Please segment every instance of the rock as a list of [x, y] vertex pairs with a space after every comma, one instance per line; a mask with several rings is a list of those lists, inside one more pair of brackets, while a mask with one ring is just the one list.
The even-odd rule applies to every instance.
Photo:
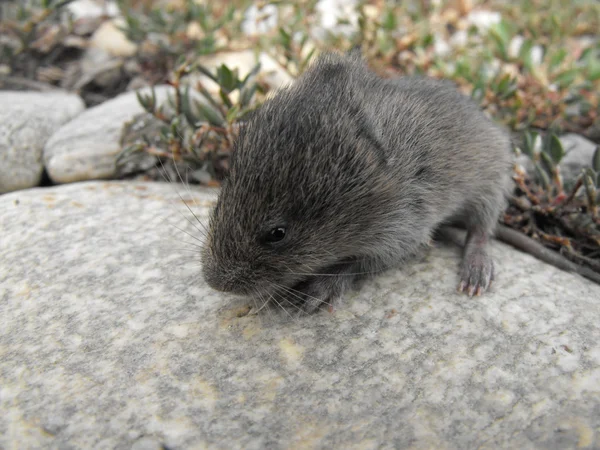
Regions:
[[53, 132], [84, 109], [84, 102], [76, 95], [56, 90], [45, 92], [22, 92], [4, 91], [0, 92], [0, 152], [0, 193], [12, 191], [37, 186], [40, 182], [43, 169], [42, 160], [42, 150], [44, 145]]
[[103, 22], [91, 37], [89, 44], [91, 48], [95, 48], [103, 50], [113, 56], [118, 57], [126, 57], [133, 56], [137, 50], [137, 45], [127, 39], [124, 33], [117, 27], [125, 25], [123, 19], [115, 19], [112, 21]]
[[524, 37], [520, 35], [515, 35], [511, 40], [509, 44], [508, 52], [508, 56], [513, 59], [517, 58], [519, 55], [522, 46], [525, 41]]
[[565, 179], [570, 180], [574, 180], [581, 172], [584, 167], [590, 167], [592, 163], [592, 159], [596, 148], [596, 144], [577, 134], [571, 133], [560, 136], [560, 139], [566, 154], [561, 162], [561, 171]]
[[254, 35], [265, 34], [276, 28], [278, 21], [278, 8], [274, 5], [268, 4], [260, 7], [253, 5], [248, 8], [244, 14], [244, 20], [241, 26], [243, 32], [248, 35]]
[[[592, 163], [592, 159], [597, 145], [579, 134], [569, 133], [559, 137], [560, 140], [566, 153], [559, 165], [562, 176], [565, 183], [569, 184], [576, 180], [584, 167], [590, 167]], [[530, 174], [534, 174], [534, 167], [527, 155], [522, 155], [517, 158], [517, 162], [527, 170]], [[536, 151], [541, 151], [541, 139], [537, 139]]]
[[94, 18], [105, 16], [113, 17], [119, 15], [119, 10], [116, 2], [109, 0], [77, 0], [68, 4], [67, 8], [75, 20]]
[[[51, 179], [57, 183], [65, 183], [77, 181], [112, 177], [116, 174], [115, 158], [121, 149], [119, 141], [124, 124], [138, 114], [142, 113], [143, 109], [137, 99], [135, 92], [127, 92], [88, 110], [56, 131], [48, 141], [44, 149], [43, 157], [46, 168]], [[156, 86], [157, 101], [159, 105], [167, 99], [167, 92], [173, 92], [172, 88], [166, 85]], [[141, 89], [141, 93], [145, 94], [149, 93], [150, 89]]]
[[[205, 56], [200, 59], [202, 65], [214, 73], [221, 64], [224, 64], [233, 70], [237, 68], [241, 78], [247, 75], [254, 67], [260, 61], [261, 67], [259, 75], [274, 89], [278, 89], [293, 82], [293, 77], [279, 64], [270, 56], [263, 52], [256, 56], [254, 50], [242, 50], [244, 51], [224, 52]], [[193, 75], [189, 77], [190, 85], [194, 86], [195, 80], [200, 80], [206, 89], [212, 94], [218, 94], [219, 85], [204, 75], [197, 76]]]
[[350, 37], [358, 28], [358, 21], [359, 17], [357, 9], [358, 2], [355, 0], [319, 0], [315, 6], [315, 10], [320, 20], [319, 25], [313, 26], [312, 31], [313, 36], [318, 40], [325, 40], [329, 34], [336, 36], [339, 35]]
[[454, 293], [460, 250], [449, 246], [435, 247], [426, 258], [367, 282], [360, 291], [352, 293], [333, 311], [293, 319], [276, 307], [249, 316], [246, 303], [208, 289], [200, 275], [195, 238], [202, 232], [176, 192], [186, 199], [204, 225], [213, 193], [156, 183], [92, 182], [10, 193], [0, 197], [0, 255], [0, 301], [2, 316], [0, 343], [0, 448], [132, 448], [144, 436], [151, 436], [149, 443], [171, 449], [202, 448], [548, 448], [600, 448], [600, 287], [577, 276], [560, 271], [496, 242], [491, 249], [498, 262], [498, 277], [490, 293], [474, 300]]
[[500, 13], [491, 11], [481, 10], [473, 10], [466, 16], [466, 20], [469, 25], [477, 27], [479, 30], [483, 31], [487, 30], [494, 25], [499, 24], [502, 18]]

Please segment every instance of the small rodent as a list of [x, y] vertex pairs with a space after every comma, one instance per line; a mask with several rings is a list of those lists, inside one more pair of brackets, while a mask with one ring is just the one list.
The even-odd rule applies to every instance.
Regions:
[[331, 304], [359, 279], [398, 266], [430, 240], [437, 229], [444, 224], [461, 224], [467, 231], [458, 290], [476, 296], [487, 290], [494, 277], [494, 264], [488, 249], [488, 241], [504, 208], [511, 183], [511, 145], [508, 133], [488, 119], [470, 99], [459, 92], [450, 82], [411, 77], [384, 79], [372, 72], [359, 54], [324, 53], [295, 82], [266, 101], [241, 129], [231, 154], [230, 169], [212, 213], [202, 257], [204, 277], [209, 286], [220, 291], [286, 301], [310, 313], [322, 304]]

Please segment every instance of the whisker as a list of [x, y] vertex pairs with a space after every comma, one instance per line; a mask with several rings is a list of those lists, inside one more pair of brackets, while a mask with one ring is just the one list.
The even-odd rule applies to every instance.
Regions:
[[288, 273], [292, 275], [307, 276], [335, 276], [358, 275], [363, 275], [372, 274], [375, 272], [371, 271], [366, 271], [368, 272], [348, 272], [330, 273], [326, 273], [312, 272], [308, 273], [296, 272], [290, 272]]
[[[165, 174], [167, 173], [166, 169], [164, 165], [160, 159], [159, 160], [161, 165], [164, 173], [161, 173], [166, 182], [168, 182], [172, 187], [174, 191], [192, 214], [196, 219], [197, 222], [202, 225], [199, 219], [194, 213], [189, 206], [184, 200], [180, 193], [175, 187], [175, 183], [171, 180], [166, 178]], [[204, 231], [202, 230], [181, 212], [182, 211], [176, 210], [181, 214], [183, 218], [189, 222], [200, 234], [206, 237], [206, 228]]]
[[[182, 184], [186, 187], [188, 194], [193, 200], [197, 208], [197, 205], [189, 187], [189, 182], [186, 184], [183, 180], [180, 173], [176, 163], [175, 162], [174, 157], [173, 160], [173, 164], [175, 168], [176, 172], [180, 179]], [[201, 225], [206, 233], [208, 233], [208, 231], [205, 226], [199, 219], [186, 202], [182, 199], [182, 200], [188, 209], [192, 214], [195, 218], [197, 222]], [[187, 175], [186, 173], [186, 177], [187, 179]]]
[[201, 239], [182, 229], [173, 224], [170, 224], [173, 226], [184, 233], [188, 235], [194, 239], [202, 243], [204, 243], [205, 242]]
[[[281, 294], [281, 293], [276, 290], [274, 292], [274, 293], [278, 293], [281, 295], [280, 300], [285, 300], [286, 302], [300, 311], [300, 313], [307, 314], [304, 310]], [[301, 297], [297, 296], [300, 300], [304, 300]], [[277, 289], [277, 286], [273, 286], [276, 288], [274, 289]]]
[[277, 301], [273, 295], [274, 294], [269, 294], [269, 297], [273, 300], [274, 300], [277, 305], [287, 314], [288, 314], [290, 318], [295, 321], [294, 317]]
[[316, 300], [317, 302], [325, 304], [329, 306], [333, 306], [332, 305], [324, 300], [315, 297], [305, 293], [297, 290], [291, 287], [287, 287], [282, 285], [275, 285], [302, 300], [301, 294], [312, 299]]

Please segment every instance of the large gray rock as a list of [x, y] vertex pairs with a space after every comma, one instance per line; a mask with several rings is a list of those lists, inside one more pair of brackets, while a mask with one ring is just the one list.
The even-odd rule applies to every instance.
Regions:
[[[65, 183], [84, 180], [110, 178], [114, 176], [116, 171], [115, 158], [121, 149], [120, 140], [123, 125], [144, 110], [139, 103], [135, 92], [127, 92], [87, 110], [74, 120], [62, 127], [50, 138], [45, 147], [43, 157], [50, 178], [57, 183]], [[172, 88], [165, 85], [155, 87], [157, 101], [159, 105], [166, 100], [168, 92], [174, 92]], [[147, 88], [140, 91], [145, 94], [150, 92]]]
[[45, 143], [55, 130], [83, 110], [85, 106], [82, 100], [76, 95], [60, 91], [40, 92], [0, 91], [0, 159], [0, 193], [12, 191], [37, 186], [40, 182], [43, 169], [42, 160], [42, 150]]
[[[348, 296], [335, 311], [293, 319], [277, 307], [248, 316], [244, 303], [209, 290], [201, 279], [196, 244], [202, 230], [170, 185], [115, 182], [93, 182], [7, 194], [0, 198], [0, 318], [0, 448], [160, 448], [161, 443], [172, 449], [207, 448], [486, 448], [551, 449], [600, 448], [600, 286], [555, 269], [499, 243], [492, 245], [500, 273], [491, 293], [475, 300], [454, 293], [459, 250], [445, 245], [434, 249], [426, 258], [368, 282], [360, 291]], [[204, 224], [213, 194], [177, 188], [201, 220]]]

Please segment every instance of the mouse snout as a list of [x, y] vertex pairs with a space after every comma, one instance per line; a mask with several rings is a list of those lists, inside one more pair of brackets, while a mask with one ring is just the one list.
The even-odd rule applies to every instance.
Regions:
[[210, 265], [204, 265], [203, 270], [204, 279], [211, 288], [221, 292], [242, 295], [247, 294], [251, 289], [250, 283], [246, 278], [247, 271], [242, 268], [233, 268], [222, 270]]

